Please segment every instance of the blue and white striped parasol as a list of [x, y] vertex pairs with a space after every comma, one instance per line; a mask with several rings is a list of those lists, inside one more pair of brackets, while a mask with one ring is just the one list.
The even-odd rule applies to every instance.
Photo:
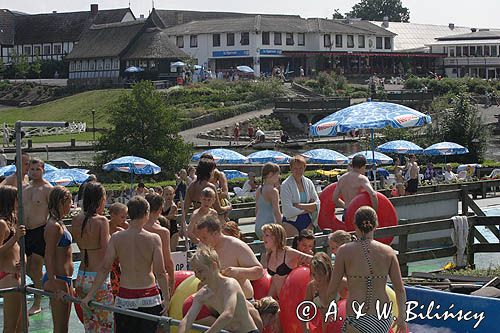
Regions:
[[429, 155], [445, 155], [443, 156], [453, 155], [466, 154], [470, 152], [467, 148], [460, 145], [456, 143], [450, 142], [441, 142], [432, 145], [424, 149], [424, 154]]
[[[16, 171], [16, 167], [13, 163], [12, 165], [5, 166], [0, 168], [0, 176], [2, 177], [6, 177], [11, 175], [15, 173]], [[52, 171], [58, 170], [58, 168], [46, 163], [44, 163], [44, 167], [45, 173]]]
[[217, 149], [212, 149], [205, 151], [201, 153], [194, 154], [191, 161], [199, 161], [201, 155], [205, 154], [209, 154], [214, 157], [214, 161], [218, 164], [241, 164], [248, 163], [248, 158], [241, 154], [232, 150], [221, 148], [215, 148]]
[[390, 157], [382, 153], [378, 152], [374, 152], [374, 158], [372, 157], [373, 155], [373, 151], [369, 150], [365, 150], [367, 151], [362, 151], [352, 154], [348, 156], [349, 160], [351, 160], [357, 155], [364, 155], [366, 159], [368, 164], [392, 164], [394, 160]]
[[396, 140], [394, 141], [390, 141], [378, 146], [377, 150], [384, 153], [410, 154], [423, 154], [424, 149], [417, 145], [409, 141], [403, 140]]
[[405, 128], [422, 126], [431, 123], [431, 117], [420, 112], [405, 106], [397, 104], [384, 102], [366, 102], [359, 104], [350, 106], [334, 113], [322, 119], [310, 127], [310, 134], [313, 136], [334, 136], [340, 133], [345, 133], [353, 130], [362, 129], [381, 129], [390, 126], [394, 128]]
[[103, 167], [103, 170], [108, 171], [117, 171], [129, 173], [139, 175], [147, 175], [156, 174], [162, 171], [160, 167], [154, 163], [146, 159], [140, 157], [132, 156], [124, 156], [106, 163]]
[[255, 152], [247, 156], [250, 162], [252, 163], [263, 164], [269, 162], [275, 163], [278, 164], [286, 164], [290, 162], [291, 158], [290, 156], [281, 152], [272, 150], [263, 150], [261, 151]]
[[326, 164], [348, 164], [349, 160], [346, 156], [338, 152], [333, 150], [320, 148], [321, 149], [313, 149], [301, 154], [301, 155], [305, 157], [309, 163]]
[[51, 183], [52, 185], [67, 186], [79, 185], [85, 182], [91, 176], [87, 174], [79, 171], [75, 169], [59, 169], [57, 170], [48, 172], [44, 174], [44, 179]]

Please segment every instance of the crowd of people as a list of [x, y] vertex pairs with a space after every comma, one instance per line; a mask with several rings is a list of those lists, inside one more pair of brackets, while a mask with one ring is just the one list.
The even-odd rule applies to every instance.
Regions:
[[[280, 185], [280, 167], [272, 162], [262, 167], [262, 184], [256, 191], [256, 233], [262, 241], [265, 250], [260, 259], [243, 240], [237, 224], [228, 219], [232, 207], [228, 200], [228, 184], [224, 174], [218, 170], [213, 157], [208, 154], [202, 155], [197, 167], [179, 172], [176, 186], [149, 190], [141, 184], [127, 204], [116, 202], [109, 206], [109, 220], [105, 213], [107, 201], [105, 188], [95, 179], [84, 184], [78, 198], [81, 202], [82, 211], [72, 218], [70, 231], [63, 221], [72, 208], [72, 196], [69, 190], [60, 186], [53, 187], [43, 179], [44, 162], [24, 154], [21, 173], [23, 196], [24, 226], [17, 222], [17, 174], [7, 177], [0, 185], [0, 288], [20, 286], [20, 256], [19, 239], [26, 237], [27, 272], [37, 287], [54, 293], [50, 301], [54, 332], [67, 332], [71, 308], [63, 295], [73, 295], [83, 300], [83, 324], [86, 332], [156, 332], [158, 323], [93, 307], [91, 301], [160, 316], [167, 313], [174, 288], [174, 267], [171, 252], [176, 249], [179, 238], [185, 238], [195, 252], [191, 259], [191, 266], [200, 283], [189, 311], [180, 323], [179, 332], [188, 332], [194, 322], [209, 326], [212, 333], [223, 329], [234, 332], [262, 332], [265, 326], [268, 332], [283, 332], [280, 323], [280, 292], [288, 275], [297, 267], [309, 266], [312, 278], [307, 287], [306, 298], [317, 304], [323, 317], [330, 302], [339, 298], [366, 303], [366, 316], [359, 321], [348, 307], [345, 329], [357, 328], [360, 332], [388, 331], [394, 320], [374, 321], [375, 300], [389, 302], [385, 289], [388, 276], [396, 292], [400, 316], [396, 320], [398, 332], [406, 332], [404, 318], [405, 293], [396, 257], [391, 248], [372, 239], [377, 225], [377, 217], [373, 208], [366, 206], [359, 209], [355, 214], [356, 238], [341, 230], [330, 234], [328, 244], [335, 261], [326, 252], [315, 252], [314, 229], [321, 204], [312, 181], [304, 176], [306, 161], [299, 154], [290, 161], [291, 175]], [[366, 160], [361, 154], [353, 159], [351, 170], [340, 179], [332, 198], [339, 207], [346, 208], [358, 193], [366, 190], [372, 199], [372, 207], [377, 208], [377, 197], [365, 175]], [[4, 294], [4, 331], [9, 332], [21, 331], [21, 293]], [[272, 277], [267, 297], [256, 300], [251, 281], [259, 280], [268, 274]], [[74, 265], [71, 245], [75, 241], [82, 258], [76, 280], [72, 280]], [[36, 296], [29, 311], [30, 316], [41, 311], [41, 298]], [[203, 305], [211, 309], [211, 315], [200, 320], [196, 319]], [[180, 226], [176, 223], [178, 207], [182, 211]], [[293, 246], [287, 246], [288, 237], [294, 237]], [[46, 272], [42, 276], [42, 266], [45, 262]], [[309, 331], [308, 323], [304, 323], [305, 332]]]

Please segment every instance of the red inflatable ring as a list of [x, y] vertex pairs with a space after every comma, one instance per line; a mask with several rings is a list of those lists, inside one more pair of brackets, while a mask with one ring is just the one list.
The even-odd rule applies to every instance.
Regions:
[[335, 212], [335, 204], [333, 200], [333, 193], [338, 183], [334, 183], [329, 185], [321, 192], [319, 196], [320, 202], [320, 209], [318, 217], [318, 225], [321, 229], [342, 230], [346, 230], [346, 225], [336, 217]]
[[[398, 218], [397, 213], [394, 207], [387, 197], [377, 191], [378, 205], [377, 215], [378, 219], [378, 228], [385, 227], [394, 226], [398, 225]], [[355, 213], [360, 207], [365, 206], [372, 206], [370, 198], [368, 192], [362, 192], [355, 197], [351, 202], [348, 207], [346, 213], [346, 225], [347, 231], [354, 231], [354, 217]], [[394, 237], [386, 237], [388, 238], [376, 239], [379, 241], [386, 244], [390, 244]]]
[[[193, 299], [194, 295], [190, 295], [184, 302], [182, 307], [182, 311], [183, 317], [186, 316], [193, 303]], [[202, 305], [201, 309], [196, 318], [196, 320], [200, 320], [207, 317], [212, 316], [212, 314], [207, 306], [203, 305]]]

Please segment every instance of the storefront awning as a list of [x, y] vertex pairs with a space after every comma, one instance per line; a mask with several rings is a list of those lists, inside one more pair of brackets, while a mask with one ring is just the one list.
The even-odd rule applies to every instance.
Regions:
[[394, 52], [388, 53], [352, 52], [343, 52], [321, 51], [283, 51], [283, 55], [295, 57], [299, 57], [309, 55], [337, 56], [353, 56], [388, 57], [414, 57], [437, 58], [444, 58], [448, 56], [446, 54], [414, 53], [400, 53]]

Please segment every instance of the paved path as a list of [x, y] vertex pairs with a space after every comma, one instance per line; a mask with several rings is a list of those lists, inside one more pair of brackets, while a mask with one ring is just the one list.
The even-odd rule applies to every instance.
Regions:
[[212, 123], [191, 129], [183, 131], [179, 133], [185, 141], [193, 143], [196, 145], [206, 145], [209, 141], [213, 145], [217, 145], [222, 146], [229, 145], [229, 141], [215, 141], [197, 138], [197, 134], [209, 131], [218, 128], [223, 128], [227, 126], [233, 127], [236, 122], [242, 122], [248, 119], [255, 118], [259, 117], [263, 115], [270, 115], [273, 111], [272, 107], [268, 109], [258, 110], [249, 112], [230, 118]]

